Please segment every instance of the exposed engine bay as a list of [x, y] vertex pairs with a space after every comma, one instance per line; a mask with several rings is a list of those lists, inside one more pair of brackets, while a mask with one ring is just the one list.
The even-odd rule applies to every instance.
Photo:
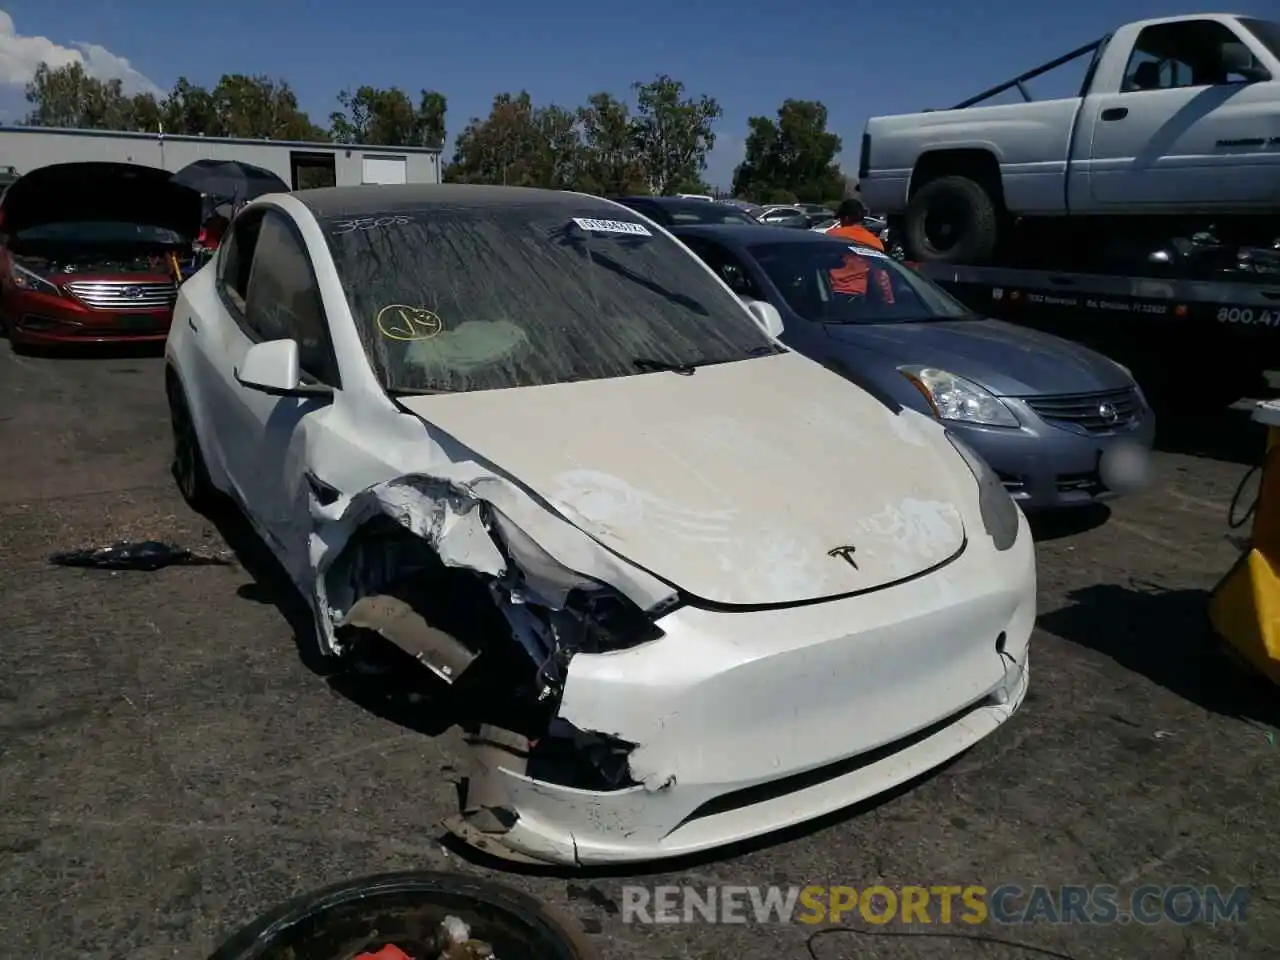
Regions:
[[46, 253], [14, 253], [14, 260], [24, 268], [42, 277], [99, 273], [148, 275], [169, 273], [168, 254], [154, 249], [142, 251], [135, 249], [110, 251], [101, 249], [78, 252], [71, 249], [51, 250]]

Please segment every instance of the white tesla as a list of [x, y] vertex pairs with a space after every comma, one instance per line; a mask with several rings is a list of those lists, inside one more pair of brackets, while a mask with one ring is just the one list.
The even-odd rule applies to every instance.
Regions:
[[1035, 604], [1035, 555], [1025, 519], [987, 466], [936, 422], [868, 392], [778, 344], [781, 322], [770, 306], [744, 303], [663, 228], [619, 204], [574, 193], [473, 186], [408, 185], [319, 190], [260, 198], [239, 213], [214, 261], [182, 286], [166, 354], [177, 478], [193, 504], [222, 492], [238, 502], [313, 607], [321, 652], [338, 660], [376, 633], [409, 652], [446, 683], [509, 682], [471, 738], [475, 766], [452, 830], [472, 843], [512, 858], [571, 864], [650, 859], [702, 850], [804, 821], [880, 793], [962, 752], [1007, 720], [1025, 696]]

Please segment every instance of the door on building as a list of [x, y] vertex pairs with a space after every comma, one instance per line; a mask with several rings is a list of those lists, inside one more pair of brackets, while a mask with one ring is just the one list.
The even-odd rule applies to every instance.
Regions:
[[407, 184], [407, 158], [402, 156], [365, 156], [362, 160], [362, 184]]
[[290, 151], [292, 189], [296, 190], [329, 187], [336, 186], [336, 159], [334, 154], [329, 152], [320, 152]]

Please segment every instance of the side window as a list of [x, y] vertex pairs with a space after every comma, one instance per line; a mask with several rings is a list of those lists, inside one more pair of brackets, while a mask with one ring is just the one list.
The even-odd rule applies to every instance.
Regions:
[[1140, 32], [1124, 74], [1121, 91], [1128, 92], [1219, 85], [1242, 82], [1245, 78], [1232, 70], [1229, 54], [1233, 49], [1238, 55], [1243, 45], [1238, 37], [1222, 23], [1209, 20], [1191, 20], [1149, 26]]
[[700, 239], [690, 239], [685, 241], [695, 253], [725, 281], [732, 291], [740, 297], [765, 301], [766, 297], [749, 270], [736, 255], [718, 244]]
[[248, 289], [250, 271], [262, 219], [261, 211], [251, 211], [237, 219], [227, 230], [219, 255], [218, 280], [223, 292], [239, 312], [243, 313]]
[[262, 219], [245, 300], [245, 320], [253, 334], [262, 340], [293, 339], [298, 343], [301, 369], [312, 380], [331, 386], [339, 386], [338, 371], [321, 299], [310, 260], [303, 244], [284, 215], [269, 210]]

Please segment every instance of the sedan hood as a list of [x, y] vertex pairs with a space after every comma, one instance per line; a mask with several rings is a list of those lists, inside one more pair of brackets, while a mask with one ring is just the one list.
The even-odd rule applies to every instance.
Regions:
[[398, 402], [526, 486], [562, 516], [618, 555], [702, 601], [722, 605], [782, 605], [871, 590], [911, 577], [947, 562], [963, 549], [966, 531], [953, 501], [957, 482], [972, 482], [966, 468], [929, 419], [908, 410], [896, 415], [865, 392], [795, 353], [704, 367], [687, 376], [666, 372], [526, 388], [402, 398]]
[[162, 227], [174, 231], [189, 241], [194, 240], [201, 226], [202, 202], [199, 192], [172, 182], [170, 172], [161, 169], [126, 163], [86, 162], [53, 165], [39, 168], [21, 177], [9, 186], [0, 200], [0, 230], [11, 236], [32, 228], [56, 223], [107, 221]]
[[825, 327], [830, 337], [863, 351], [875, 351], [896, 364], [930, 365], [973, 381], [1000, 396], [1025, 396], [1086, 393], [1127, 388], [1133, 383], [1121, 368], [1099, 353], [1064, 339], [994, 319], [944, 320], [920, 323], [830, 324]]

